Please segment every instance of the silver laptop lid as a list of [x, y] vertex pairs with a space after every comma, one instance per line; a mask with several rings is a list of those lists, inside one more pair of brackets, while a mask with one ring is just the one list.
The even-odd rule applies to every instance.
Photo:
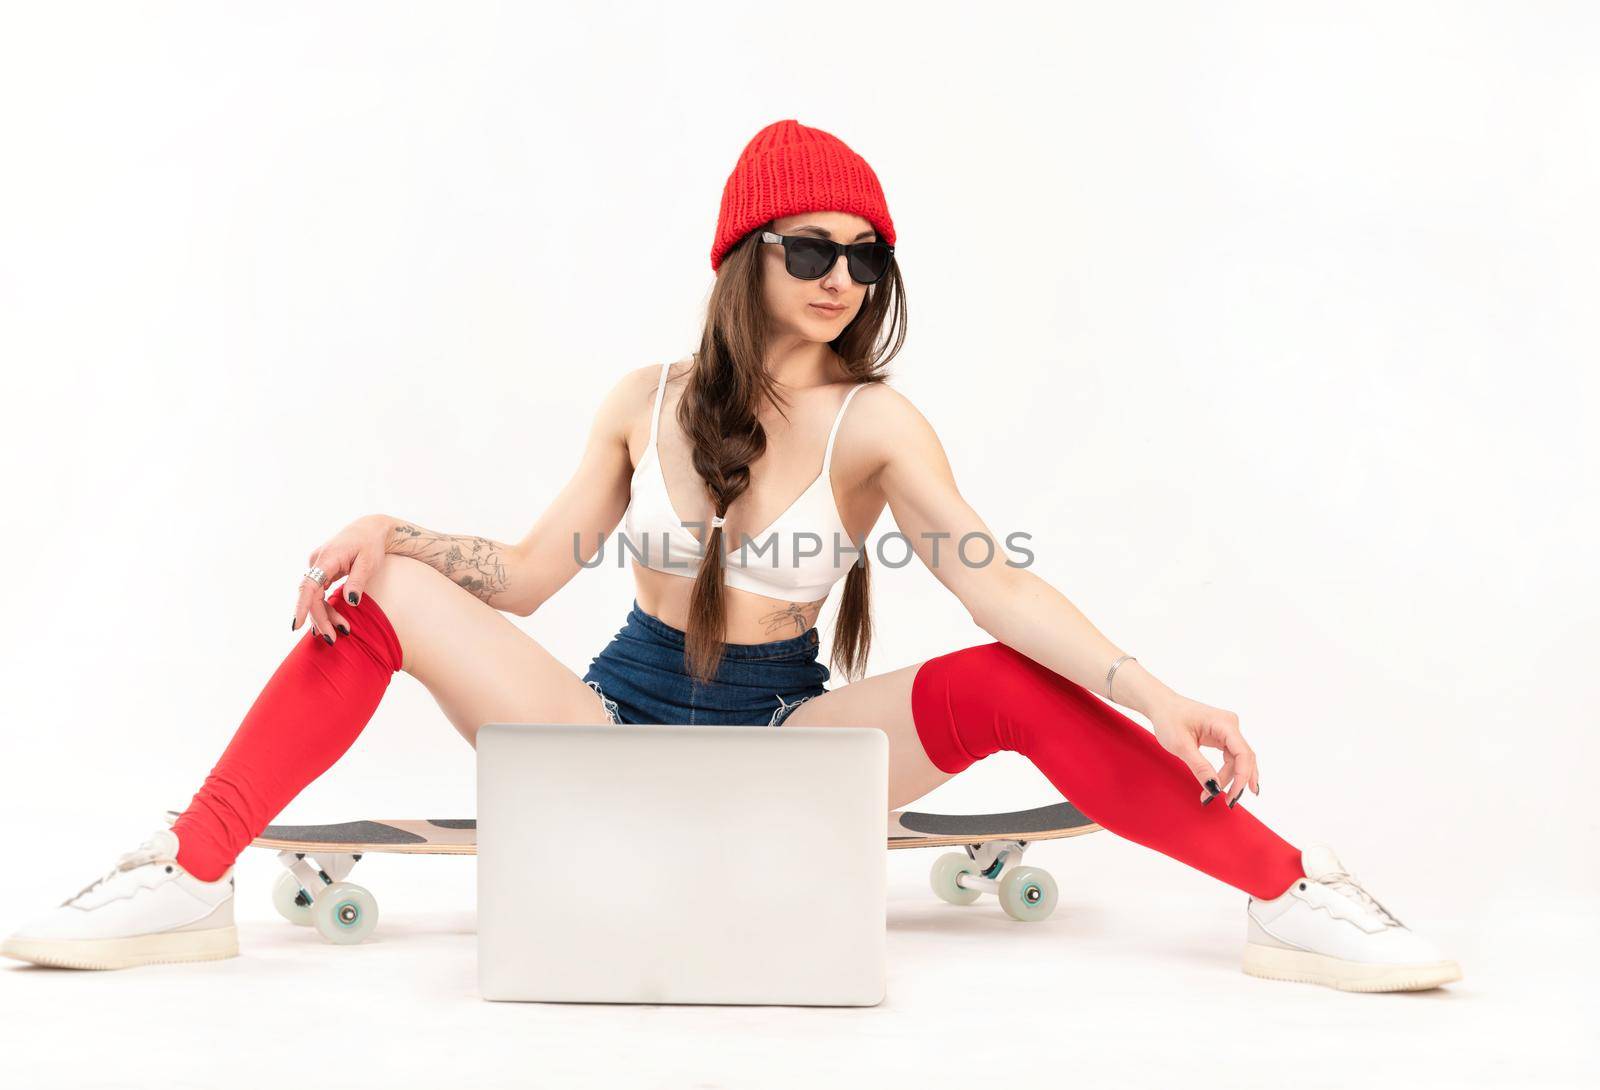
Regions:
[[489, 723], [477, 735], [478, 800], [479, 982], [484, 998], [557, 1001], [873, 1005], [884, 998], [888, 745], [884, 732], [870, 728], [535, 724]]

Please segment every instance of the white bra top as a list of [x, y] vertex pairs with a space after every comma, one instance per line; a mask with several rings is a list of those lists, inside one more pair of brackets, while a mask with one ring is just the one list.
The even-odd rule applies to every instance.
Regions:
[[[857, 550], [841, 520], [830, 480], [831, 453], [845, 410], [863, 384], [857, 384], [846, 394], [829, 434], [821, 471], [800, 496], [764, 529], [746, 539], [742, 531], [737, 541], [725, 536], [724, 585], [785, 601], [810, 602], [824, 598], [839, 579], [847, 575], [857, 558]], [[650, 441], [632, 475], [630, 503], [622, 519], [623, 546], [636, 561], [652, 569], [691, 578], [697, 577], [703, 548], [672, 507], [659, 457], [658, 436], [666, 381], [672, 362], [662, 367], [652, 418]], [[702, 521], [695, 524], [708, 537], [711, 528]], [[713, 516], [715, 526], [724, 523]]]

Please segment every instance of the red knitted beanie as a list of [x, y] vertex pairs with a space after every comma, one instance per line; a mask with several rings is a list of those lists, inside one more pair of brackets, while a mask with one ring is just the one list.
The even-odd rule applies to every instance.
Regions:
[[711, 252], [711, 268], [716, 271], [724, 254], [751, 231], [776, 218], [811, 211], [839, 211], [861, 215], [871, 223], [883, 241], [894, 244], [894, 228], [879, 181], [868, 163], [834, 135], [787, 118], [766, 126], [749, 141], [725, 184], [714, 243]]

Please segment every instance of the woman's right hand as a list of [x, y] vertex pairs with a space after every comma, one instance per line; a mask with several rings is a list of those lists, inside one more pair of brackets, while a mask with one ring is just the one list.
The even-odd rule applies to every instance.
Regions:
[[386, 543], [394, 520], [385, 515], [375, 514], [357, 519], [328, 541], [314, 549], [308, 559], [308, 566], [321, 567], [326, 580], [321, 586], [306, 575], [301, 578], [291, 631], [296, 630], [309, 614], [314, 632], [331, 644], [335, 638], [333, 632], [349, 635], [349, 623], [323, 597], [324, 590], [348, 572], [349, 578], [342, 589], [347, 601], [357, 605], [366, 583], [386, 554]]

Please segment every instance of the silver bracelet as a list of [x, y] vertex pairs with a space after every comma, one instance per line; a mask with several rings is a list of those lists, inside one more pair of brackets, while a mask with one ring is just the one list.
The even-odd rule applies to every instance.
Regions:
[[1111, 691], [1114, 674], [1123, 661], [1133, 659], [1135, 662], [1134, 656], [1124, 654], [1115, 661], [1108, 670], [1107, 679], [1107, 698], [1112, 700]]

